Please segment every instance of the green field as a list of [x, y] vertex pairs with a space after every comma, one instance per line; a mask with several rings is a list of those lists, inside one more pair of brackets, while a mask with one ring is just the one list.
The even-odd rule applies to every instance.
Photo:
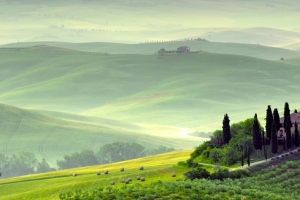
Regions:
[[[2, 104], [0, 104], [1, 121], [0, 128], [1, 153], [9, 157], [13, 154], [23, 151], [34, 153], [38, 160], [44, 158], [51, 166], [56, 167], [56, 160], [62, 159], [64, 155], [69, 155], [75, 152], [79, 152], [86, 149], [98, 151], [100, 146], [111, 143], [120, 141], [129, 143], [134, 142], [141, 144], [147, 148], [151, 149], [161, 145], [178, 149], [191, 149], [202, 142], [204, 138], [186, 137], [172, 137], [147, 134], [145, 128], [122, 122], [101, 118], [80, 116], [64, 113], [55, 113], [52, 117], [48, 111], [43, 114], [30, 110], [22, 109]], [[171, 128], [165, 127], [165, 132], [177, 130]]]
[[[253, 1], [247, 1], [231, 0], [221, 1], [189, 0], [184, 2], [167, 0], [157, 1], [134, 0], [127, 2], [117, 0], [113, 1], [108, 0], [98, 1], [56, 1], [29, 1], [25, 2], [16, 0], [12, 2], [6, 1], [0, 1], [0, 44], [16, 42], [41, 41], [84, 42], [93, 42], [97, 41], [104, 42], [136, 43], [150, 41], [167, 41], [188, 38], [204, 37], [212, 41], [237, 42], [277, 46], [281, 46], [299, 42], [299, 37], [291, 37], [299, 32], [298, 20], [299, 16], [299, 1], [291, 0], [286, 3], [275, 1], [262, 2], [257, 0]], [[269, 31], [263, 34], [261, 27], [269, 27]], [[260, 27], [253, 29], [247, 29], [251, 27]], [[281, 29], [286, 31], [279, 31], [275, 29]]]
[[[189, 154], [193, 151], [189, 150], [178, 151], [165, 154], [121, 162], [110, 164], [80, 168], [59, 171], [41, 174], [31, 175], [7, 179], [5, 180], [0, 180], [0, 198], [4, 200], [15, 199], [53, 199], [58, 199], [59, 193], [77, 189], [89, 189], [103, 185], [109, 185], [110, 181], [115, 181], [116, 183], [115, 187], [121, 187], [122, 185], [121, 180], [131, 177], [133, 180], [132, 184], [138, 182], [134, 179], [138, 176], [144, 176], [146, 180], [143, 184], [148, 184], [153, 181], [162, 180], [164, 181], [171, 180], [183, 179], [183, 173], [189, 170], [187, 169], [174, 166], [179, 161], [183, 161], [189, 158]], [[171, 175], [172, 173], [176, 173], [177, 177], [172, 179]], [[145, 167], [144, 171], [139, 170], [140, 165]], [[109, 170], [108, 176], [103, 173], [105, 170]], [[120, 172], [121, 167], [125, 168], [125, 172]], [[98, 171], [102, 172], [100, 176], [95, 175]], [[75, 173], [79, 175], [76, 177], [71, 176]]]
[[298, 59], [290, 59], [283, 61], [269, 61], [245, 56], [205, 53], [167, 55], [161, 58], [156, 55], [114, 54], [106, 54], [59, 50], [55, 48], [27, 48], [23, 49], [2, 49], [0, 56], [1, 73], [0, 92], [0, 102], [25, 108], [63, 112], [106, 118], [146, 127], [152, 135], [166, 135], [161, 126], [182, 129], [181, 134], [192, 131], [212, 131], [221, 127], [223, 114], [228, 113], [232, 123], [254, 116], [255, 111], [262, 120], [268, 104], [278, 108], [279, 112], [283, 112], [283, 106], [286, 101], [290, 103], [291, 109], [298, 109], [300, 105], [298, 100], [300, 96], [295, 92], [298, 87], [299, 67]]
[[280, 58], [290, 59], [291, 58], [300, 57], [300, 52], [294, 50], [290, 50], [265, 46], [254, 44], [225, 43], [219, 42], [207, 42], [191, 40], [192, 41], [183, 41], [163, 42], [149, 43], [135, 44], [113, 43], [74, 43], [52, 42], [38, 42], [16, 43], [4, 45], [0, 46], [0, 48], [8, 48], [12, 50], [18, 48], [22, 49], [26, 48], [37, 49], [56, 49], [62, 51], [74, 51], [93, 52], [115, 54], [156, 54], [159, 49], [163, 48], [167, 50], [175, 50], [181, 46], [189, 46], [191, 49], [191, 51], [203, 51], [211, 53], [227, 54], [248, 56], [258, 58], [269, 60], [280, 60]]

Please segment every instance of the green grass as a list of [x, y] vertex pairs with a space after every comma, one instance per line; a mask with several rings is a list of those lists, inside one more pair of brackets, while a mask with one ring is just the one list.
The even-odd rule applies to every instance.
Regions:
[[[183, 173], [190, 170], [185, 168], [176, 166], [178, 161], [183, 161], [189, 158], [189, 154], [193, 151], [189, 150], [179, 151], [143, 158], [109, 164], [96, 166], [57, 171], [48, 173], [24, 176], [3, 180], [0, 181], [0, 198], [4, 200], [25, 198], [34, 199], [58, 199], [59, 192], [65, 192], [77, 189], [81, 189], [85, 190], [101, 186], [108, 186], [111, 180], [116, 182], [115, 187], [120, 187], [124, 184], [120, 183], [122, 179], [131, 177], [133, 180], [132, 184], [137, 183], [136, 176], [144, 176], [146, 180], [143, 184], [148, 184], [151, 182], [159, 180], [166, 181], [174, 181], [180, 179], [184, 179]], [[143, 165], [145, 169], [141, 172], [138, 168]], [[177, 174], [176, 178], [171, 177], [172, 172]], [[108, 176], [103, 173], [105, 170], [109, 170]], [[125, 168], [125, 172], [120, 172], [121, 167]], [[71, 175], [75, 173], [79, 174], [76, 178]], [[95, 175], [97, 171], [101, 172], [100, 176]]]
[[[206, 53], [202, 53], [179, 55], [170, 55], [160, 58], [154, 55], [122, 55], [61, 51], [54, 49], [41, 50], [28, 48], [17, 51], [11, 49], [7, 50], [1, 50], [0, 63], [2, 67], [0, 87], [0, 102], [26, 108], [65, 112], [112, 119], [149, 128], [152, 135], [163, 135], [167, 137], [173, 137], [178, 135], [178, 129], [185, 128], [201, 131], [212, 131], [221, 127], [222, 115], [228, 113], [232, 123], [251, 117], [257, 113], [261, 121], [265, 116], [266, 105], [271, 105], [273, 109], [277, 107], [282, 113], [284, 103], [289, 101], [291, 109], [299, 109], [299, 96], [295, 91], [298, 86], [299, 66], [296, 61], [292, 63], [292, 59], [284, 61], [270, 61], [243, 56]], [[167, 133], [160, 126], [169, 127], [174, 130]]]
[[27, 48], [44, 50], [55, 49], [62, 51], [74, 51], [94, 52], [116, 54], [155, 54], [159, 49], [164, 48], [167, 50], [176, 50], [180, 46], [189, 46], [191, 49], [191, 51], [203, 51], [213, 53], [227, 54], [240, 55], [254, 57], [269, 60], [280, 60], [282, 57], [286, 59], [300, 56], [300, 52], [285, 49], [269, 47], [255, 44], [222, 43], [220, 42], [204, 42], [192, 40], [193, 41], [183, 41], [163, 42], [149, 43], [135, 44], [113, 43], [99, 43], [95, 42], [87, 43], [75, 43], [53, 42], [36, 42], [16, 43], [4, 45], [0, 46], [0, 48]]
[[32, 152], [40, 161], [43, 157], [52, 167], [56, 167], [56, 160], [62, 159], [64, 155], [67, 155], [87, 149], [98, 151], [100, 146], [106, 144], [120, 141], [129, 143], [134, 142], [139, 143], [148, 148], [154, 148], [161, 145], [178, 149], [190, 149], [201, 143], [202, 139], [198, 138], [191, 139], [182, 137], [180, 138], [172, 138], [164, 137], [148, 134], [145, 128], [131, 124], [116, 121], [103, 118], [95, 118], [55, 112], [52, 116], [45, 111], [41, 114], [35, 111], [17, 108], [8, 105], [0, 104], [1, 121], [0, 128], [1, 136], [0, 134], [1, 147], [0, 152], [9, 157], [13, 154], [23, 151]]

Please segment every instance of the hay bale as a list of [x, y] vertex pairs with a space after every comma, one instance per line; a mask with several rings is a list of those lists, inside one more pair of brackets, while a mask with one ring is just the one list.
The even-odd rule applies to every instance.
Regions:
[[125, 184], [129, 184], [130, 182], [127, 178], [125, 181]]
[[73, 177], [76, 177], [78, 175], [75, 173], [74, 172]]
[[107, 170], [106, 169], [104, 173], [107, 174], [110, 172]]
[[172, 173], [172, 177], [176, 177], [176, 174], [174, 173]]
[[110, 182], [111, 185], [115, 185], [115, 182], [113, 181]]
[[139, 179], [143, 182], [146, 180], [144, 179], [146, 178], [142, 177]]
[[124, 183], [125, 183], [125, 179], [122, 179], [121, 182]]
[[120, 171], [123, 172], [124, 172], [124, 168], [120, 168]]
[[139, 180], [142, 178], [139, 176], [138, 175], [136, 179]]
[[130, 178], [126, 179], [129, 180], [131, 183], [132, 179], [131, 176]]
[[98, 171], [97, 174], [98, 176], [102, 174]]
[[142, 166], [141, 165], [139, 169], [141, 170], [144, 170], [144, 167]]

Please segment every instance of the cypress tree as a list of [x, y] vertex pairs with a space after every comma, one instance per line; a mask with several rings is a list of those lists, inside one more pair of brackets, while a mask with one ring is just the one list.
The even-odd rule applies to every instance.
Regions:
[[267, 154], [266, 150], [265, 141], [264, 130], [260, 131], [262, 132], [262, 142], [263, 146], [264, 154], [265, 159], [267, 160]]
[[241, 163], [242, 168], [244, 165], [244, 152], [242, 150]]
[[257, 158], [258, 156], [258, 150], [261, 150], [262, 148], [262, 140], [260, 131], [259, 124], [257, 117], [257, 114], [255, 114], [254, 118], [252, 131], [253, 135], [253, 145], [255, 150], [256, 148], [257, 152]]
[[273, 120], [273, 116], [272, 111], [270, 105], [269, 105], [266, 111], [266, 134], [267, 138], [271, 139], [271, 132]]
[[250, 166], [250, 148], [248, 146], [247, 151], [247, 162], [249, 168]]
[[283, 138], [283, 149], [285, 152], [286, 148], [286, 140], [284, 136]]
[[299, 147], [299, 136], [298, 125], [296, 121], [295, 122], [295, 146], [298, 147]]
[[277, 135], [277, 131], [276, 127], [275, 122], [273, 122], [272, 127], [271, 142], [271, 149], [273, 154], [276, 154], [278, 151], [278, 146]]
[[290, 113], [289, 105], [286, 101], [284, 109], [284, 127], [285, 131], [287, 128], [286, 125], [287, 127], [287, 122], [288, 120], [291, 126]]
[[228, 144], [231, 138], [230, 123], [229, 125], [230, 121], [229, 118], [227, 114], [225, 114], [223, 121], [223, 127], [222, 125], [223, 131], [223, 140], [225, 144]]
[[286, 145], [288, 150], [290, 150], [290, 149], [292, 145], [291, 130], [290, 116], [289, 115], [286, 119], [285, 124], [286, 140]]
[[295, 145], [295, 136], [296, 135], [292, 134], [291, 139], [291, 147], [294, 147]]
[[295, 108], [294, 113], [297, 113], [297, 109], [296, 110]]
[[[280, 118], [277, 108], [275, 108], [273, 112], [273, 115], [276, 127], [276, 130], [279, 131], [280, 127]], [[271, 139], [270, 137], [269, 139]]]

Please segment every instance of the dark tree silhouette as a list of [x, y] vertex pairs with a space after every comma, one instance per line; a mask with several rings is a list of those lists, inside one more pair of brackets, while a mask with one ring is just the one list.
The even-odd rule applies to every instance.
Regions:
[[275, 122], [273, 122], [272, 127], [271, 142], [271, 149], [273, 154], [276, 154], [278, 151], [278, 146], [277, 135], [277, 131], [276, 127]]
[[[290, 115], [290, 111], [288, 102], [285, 103], [284, 112], [284, 127], [286, 131], [287, 127], [286, 128], [287, 124], [287, 120], [289, 120], [289, 125], [291, 125]], [[288, 118], [290, 119], [287, 119]]]
[[265, 143], [265, 136], [263, 128], [261, 131], [262, 135], [262, 142], [263, 146], [264, 154], [265, 159], [267, 160], [267, 155]]
[[270, 105], [269, 105], [266, 111], [266, 120], [265, 118], [266, 122], [266, 134], [267, 138], [271, 139], [271, 132], [273, 120], [273, 116], [272, 111]]
[[260, 129], [257, 117], [257, 114], [255, 114], [253, 123], [253, 127], [252, 131], [253, 135], [253, 145], [255, 150], [256, 148], [257, 152], [257, 158], [258, 156], [258, 150], [261, 150], [262, 148], [262, 140], [261, 136]]
[[275, 123], [277, 132], [280, 128], [280, 117], [278, 111], [278, 110], [276, 107], [273, 112], [273, 116]]
[[291, 122], [290, 117], [289, 115], [286, 119], [285, 124], [286, 140], [286, 145], [288, 150], [290, 150], [290, 149], [292, 145], [291, 130]]
[[227, 114], [225, 114], [223, 121], [223, 127], [222, 125], [223, 133], [223, 140], [225, 144], [228, 144], [231, 138], [230, 126], [230, 122], [229, 118]]
[[250, 166], [250, 148], [248, 146], [247, 151], [247, 162], [249, 168]]
[[295, 124], [295, 146], [298, 147], [299, 147], [299, 136], [298, 125], [296, 121]]

